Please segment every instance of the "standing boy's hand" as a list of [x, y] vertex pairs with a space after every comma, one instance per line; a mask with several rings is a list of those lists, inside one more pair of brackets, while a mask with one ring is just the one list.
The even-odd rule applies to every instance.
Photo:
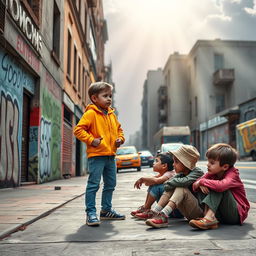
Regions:
[[117, 140], [116, 138], [115, 144], [116, 142], [116, 147], [119, 147], [122, 143], [122, 141], [119, 137]]
[[101, 141], [103, 138], [104, 137], [98, 137], [100, 138], [95, 138], [91, 144], [92, 146], [97, 147], [100, 145]]

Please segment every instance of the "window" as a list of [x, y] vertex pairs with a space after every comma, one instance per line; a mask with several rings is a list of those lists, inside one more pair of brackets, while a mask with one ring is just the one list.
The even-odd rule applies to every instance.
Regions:
[[65, 106], [64, 108], [64, 119], [68, 124], [72, 125], [72, 114]]
[[[39, 20], [40, 22], [40, 13], [41, 9], [40, 7], [41, 3], [39, 3], [43, 0], [23, 0], [23, 2], [25, 5], [26, 6], [28, 4], [31, 10], [32, 10], [32, 15], [38, 20], [36, 21], [35, 19], [36, 24]], [[26, 3], [27, 1], [27, 4]]]
[[195, 116], [198, 116], [198, 99], [196, 95], [195, 100]]
[[189, 119], [192, 120], [192, 103], [190, 100], [189, 105]]
[[218, 113], [225, 109], [225, 96], [223, 95], [216, 95], [216, 113]]
[[77, 50], [75, 44], [74, 47], [74, 61], [73, 76], [73, 83], [76, 88], [77, 80]]
[[194, 64], [194, 76], [196, 79], [196, 75], [197, 63], [197, 59], [195, 56], [193, 60]]
[[87, 80], [87, 73], [85, 68], [83, 68], [83, 74], [82, 89], [82, 102], [85, 103], [86, 103], [86, 96]]
[[250, 109], [246, 111], [244, 115], [244, 121], [247, 121], [252, 119], [256, 117], [256, 113], [255, 109]]
[[68, 52], [67, 61], [67, 74], [69, 75], [69, 79], [71, 76], [71, 48], [72, 40], [71, 35], [68, 29], [68, 45], [67, 54]]
[[78, 58], [78, 92], [80, 96], [81, 94], [81, 60], [82, 59]]
[[224, 67], [224, 56], [221, 54], [214, 54], [214, 70], [216, 71], [220, 69], [223, 69]]
[[87, 13], [87, 11], [85, 8], [84, 15], [84, 29], [85, 39], [87, 42], [88, 34], [87, 36], [88, 32], [88, 28], [89, 20], [88, 22], [89, 17]]
[[57, 57], [59, 60], [60, 48], [60, 12], [58, 7], [55, 1], [54, 2], [53, 20], [53, 46], [53, 50], [55, 57]]

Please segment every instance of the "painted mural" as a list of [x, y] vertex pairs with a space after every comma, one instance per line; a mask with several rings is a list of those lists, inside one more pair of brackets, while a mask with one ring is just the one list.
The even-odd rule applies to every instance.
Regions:
[[41, 106], [40, 131], [39, 138], [40, 144], [39, 148], [40, 152], [39, 171], [39, 182], [41, 183], [60, 178], [61, 176], [61, 116], [61, 90], [55, 81], [47, 71], [46, 71], [44, 87], [42, 88], [41, 99], [40, 98]]
[[7, 187], [18, 186], [20, 181], [21, 151], [22, 123], [23, 88], [25, 88], [32, 93], [34, 93], [35, 82], [32, 76], [23, 69], [21, 65], [17, 63], [13, 57], [0, 48], [0, 188]]

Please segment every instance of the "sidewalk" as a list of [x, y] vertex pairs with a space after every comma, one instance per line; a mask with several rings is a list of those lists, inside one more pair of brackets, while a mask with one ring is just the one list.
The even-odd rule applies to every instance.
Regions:
[[[87, 176], [77, 177], [68, 179], [58, 180], [42, 184], [23, 186], [16, 188], [0, 189], [0, 239], [20, 229], [24, 229], [24, 226], [28, 225], [41, 218], [47, 215], [54, 210], [79, 197], [84, 193]], [[60, 189], [59, 191], [54, 189]]]
[[[83, 193], [87, 176], [56, 181], [40, 185], [36, 185], [11, 189], [0, 190], [0, 238], [18, 230], [25, 230], [21, 232], [16, 232], [0, 242], [0, 251], [5, 255], [16, 255], [15, 251], [23, 250], [21, 255], [39, 255], [43, 251], [48, 255], [52, 255], [54, 250], [55, 255], [82, 255], [81, 252], [86, 252], [86, 255], [159, 255], [232, 255], [255, 255], [256, 245], [256, 204], [252, 202], [248, 218], [242, 226], [236, 225], [220, 225], [219, 229], [203, 231], [192, 229], [184, 219], [170, 219], [169, 228], [153, 229], [145, 225], [144, 221], [136, 220], [130, 216], [130, 211], [143, 204], [147, 189], [144, 185], [140, 191], [133, 188], [134, 181], [143, 175], [152, 175], [152, 171], [143, 168], [141, 172], [133, 171], [121, 171], [117, 175], [118, 181], [113, 200], [113, 206], [119, 212], [126, 214], [126, 221], [103, 221], [99, 227], [89, 227], [85, 224], [84, 203]], [[101, 194], [99, 190], [97, 197], [97, 204], [99, 209]], [[61, 186], [61, 190], [54, 190], [55, 186]], [[48, 214], [47, 218], [40, 218]], [[50, 250], [44, 251], [46, 247]]]

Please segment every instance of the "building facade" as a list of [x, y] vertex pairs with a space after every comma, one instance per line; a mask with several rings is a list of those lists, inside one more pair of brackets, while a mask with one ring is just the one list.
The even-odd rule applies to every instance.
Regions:
[[[101, 1], [80, 1], [56, 0], [52, 1], [0, 0], [1, 17], [0, 26], [0, 104], [1, 121], [0, 126], [0, 188], [18, 186], [28, 183], [41, 183], [61, 178], [66, 174], [74, 176], [83, 174], [85, 169], [82, 162], [78, 172], [76, 168], [77, 163], [76, 154], [80, 149], [80, 159], [82, 159], [83, 146], [78, 147], [73, 135], [67, 133], [65, 124], [68, 123], [69, 127], [75, 125], [76, 119], [81, 116], [87, 102], [86, 91], [89, 82], [104, 78], [104, 40], [102, 34], [102, 28], [106, 26], [103, 16], [102, 5]], [[68, 28], [76, 39], [70, 55], [74, 56], [75, 45], [77, 49], [76, 58], [72, 57], [68, 62], [72, 71], [70, 78], [67, 74], [67, 34]], [[82, 25], [77, 22], [77, 15], [82, 20], [91, 20], [91, 26], [95, 31], [86, 30], [90, 38], [94, 38], [94, 48], [91, 41], [84, 43], [86, 39], [80, 35]], [[72, 152], [66, 152], [64, 146], [64, 140], [68, 140]], [[65, 169], [66, 159], [71, 156], [71, 169]], [[67, 17], [76, 28], [72, 29], [67, 23]], [[75, 11], [74, 6], [81, 6]], [[96, 58], [91, 57], [94, 51]], [[66, 14], [68, 10], [71, 14]]]
[[152, 139], [154, 135], [158, 130], [159, 126], [158, 121], [159, 123], [159, 111], [158, 102], [155, 95], [158, 95], [158, 91], [160, 87], [164, 84], [163, 72], [160, 68], [156, 70], [151, 70], [147, 72], [147, 78], [144, 83], [142, 104], [142, 148], [151, 150], [153, 152], [154, 147], [153, 146], [153, 141]]
[[[155, 98], [159, 105], [159, 113], [163, 113], [163, 118], [158, 122], [160, 130], [161, 126], [173, 126], [188, 125], [191, 130], [191, 143], [197, 147], [200, 151], [202, 158], [204, 158], [206, 150], [213, 144], [221, 142], [228, 143], [236, 148], [236, 125], [244, 119], [243, 112], [247, 111], [247, 115], [251, 118], [255, 117], [254, 105], [256, 92], [256, 75], [255, 71], [256, 61], [256, 41], [230, 41], [216, 39], [218, 40], [200, 40], [195, 43], [188, 55], [181, 55], [177, 53], [171, 54], [166, 63], [163, 71], [165, 83], [159, 90], [158, 94]], [[242, 110], [250, 105], [250, 110], [244, 110]], [[167, 94], [167, 99], [163, 97], [165, 91]]]

